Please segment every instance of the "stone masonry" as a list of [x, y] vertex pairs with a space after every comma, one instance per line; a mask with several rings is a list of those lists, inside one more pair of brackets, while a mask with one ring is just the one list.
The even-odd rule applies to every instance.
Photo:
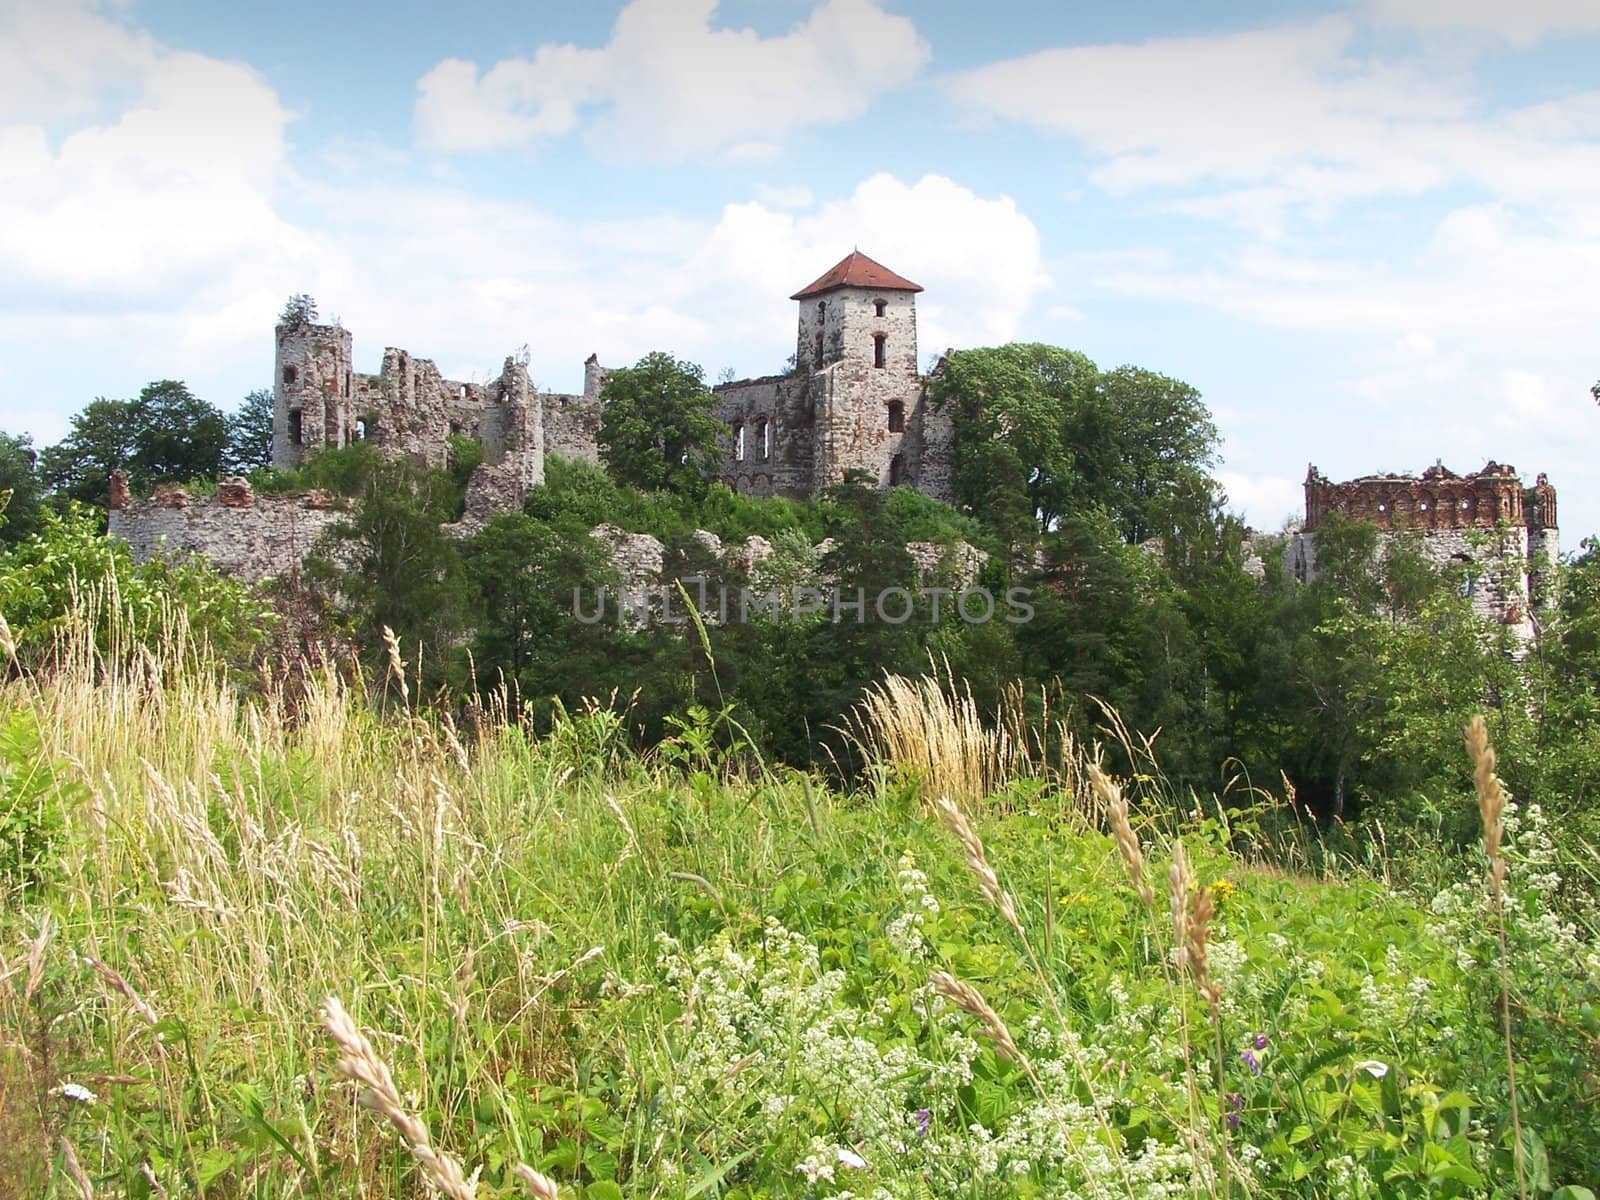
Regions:
[[[951, 414], [934, 411], [918, 368], [915, 296], [922, 288], [856, 251], [791, 298], [799, 304], [795, 366], [786, 373], [716, 387], [714, 410], [725, 426], [721, 479], [736, 490], [759, 495], [810, 496], [860, 470], [882, 487], [906, 483], [947, 501], [951, 495], [955, 431]], [[436, 469], [450, 465], [453, 438], [471, 438], [481, 446], [482, 460], [469, 477], [464, 516], [451, 530], [470, 534], [500, 512], [521, 509], [529, 489], [543, 480], [545, 453], [596, 463], [606, 370], [592, 354], [585, 364], [582, 394], [540, 393], [530, 382], [525, 355], [507, 358], [498, 378], [482, 383], [446, 379], [431, 360], [386, 347], [376, 376], [353, 370], [353, 335], [341, 326], [293, 320], [276, 328], [272, 463], [282, 469], [297, 467], [319, 452], [368, 441], [386, 457]], [[131, 500], [114, 492], [112, 529], [144, 557], [165, 546], [175, 553], [204, 553], [225, 570], [255, 578], [285, 570], [287, 546], [308, 546], [306, 513], [326, 512], [314, 498], [262, 497], [232, 507], [215, 498]]]
[[219, 571], [251, 581], [292, 573], [309, 553], [321, 533], [346, 515], [335, 498], [316, 491], [294, 495], [257, 495], [243, 479], [222, 480], [215, 495], [191, 496], [177, 485], [160, 485], [149, 499], [135, 500], [128, 496], [125, 473], [114, 471], [107, 532], [128, 542], [135, 559], [144, 561], [158, 554], [172, 559], [204, 554]]
[[951, 498], [955, 431], [951, 413], [934, 411], [918, 366], [915, 295], [923, 289], [856, 251], [790, 298], [799, 303], [795, 368], [786, 374], [728, 383], [716, 388], [718, 416], [726, 426], [722, 479], [736, 490], [761, 495], [810, 496], [843, 480], [850, 471], [863, 471], [881, 487], [905, 483], [945, 501]]
[[1534, 638], [1536, 607], [1550, 600], [1549, 582], [1560, 557], [1556, 491], [1541, 473], [1532, 487], [1525, 487], [1513, 467], [1491, 461], [1478, 473], [1459, 476], [1438, 463], [1418, 475], [1376, 475], [1333, 484], [1312, 465], [1305, 481], [1306, 520], [1301, 528], [1291, 533], [1284, 551], [1285, 570], [1304, 583], [1317, 577], [1316, 532], [1330, 514], [1371, 522], [1381, 530], [1380, 551], [1400, 530], [1418, 533], [1423, 556], [1436, 565], [1465, 564], [1475, 568], [1467, 582], [1476, 612], [1509, 627], [1525, 641]]

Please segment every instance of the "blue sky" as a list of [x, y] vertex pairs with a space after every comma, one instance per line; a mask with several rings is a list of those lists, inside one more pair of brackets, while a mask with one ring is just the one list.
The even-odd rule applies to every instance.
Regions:
[[774, 372], [793, 349], [792, 293], [855, 245], [920, 283], [921, 352], [1027, 338], [1081, 349], [1106, 367], [1129, 361], [1189, 380], [1203, 391], [1223, 433], [1221, 477], [1237, 509], [1265, 529], [1297, 511], [1307, 462], [1335, 478], [1432, 464], [1472, 471], [1489, 458], [1548, 475], [1560, 490], [1565, 544], [1600, 530], [1600, 495], [1588, 473], [1600, 412], [1588, 389], [1600, 375], [1600, 6], [1589, 0], [1359, 0], [1345, 4], [914, 4], [883, 0], [641, 0], [626, 4], [358, 4], [0, 3], [0, 429], [55, 441], [83, 403], [175, 376], [224, 409], [271, 379], [273, 317], [289, 292], [307, 290], [354, 331], [358, 367], [374, 370], [386, 344], [434, 358], [449, 375], [482, 378], [525, 343], [540, 387], [575, 390], [589, 352], [618, 365], [658, 348], [742, 375]]

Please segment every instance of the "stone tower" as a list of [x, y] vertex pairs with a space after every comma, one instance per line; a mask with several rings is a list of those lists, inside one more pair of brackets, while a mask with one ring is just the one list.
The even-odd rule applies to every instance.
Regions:
[[798, 374], [810, 375], [815, 406], [813, 487], [820, 488], [842, 481], [851, 470], [867, 472], [881, 486], [916, 482], [924, 385], [918, 371], [915, 296], [922, 288], [855, 250], [826, 273], [790, 298], [799, 304], [796, 361]]
[[300, 465], [306, 458], [322, 450], [341, 448], [358, 437], [352, 395], [352, 333], [339, 326], [300, 322], [276, 327], [272, 464], [282, 470]]

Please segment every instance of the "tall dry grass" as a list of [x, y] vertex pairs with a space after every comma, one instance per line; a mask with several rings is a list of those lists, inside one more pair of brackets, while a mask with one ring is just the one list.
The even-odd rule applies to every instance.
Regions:
[[[1097, 761], [1097, 753], [1079, 739], [1051, 687], [1032, 688], [1017, 681], [1005, 687], [993, 711], [986, 711], [973, 696], [969, 682], [955, 678], [949, 663], [932, 663], [928, 672], [914, 678], [891, 673], [868, 688], [840, 728], [864, 764], [922, 781], [925, 796], [947, 796], [958, 804], [972, 805], [1023, 779], [1044, 780], [1067, 805], [1086, 815], [1092, 808], [1089, 768]], [[1129, 762], [1154, 761], [1151, 744], [1128, 731], [1112, 708], [1096, 704], [1104, 714], [1103, 733], [1125, 751]]]

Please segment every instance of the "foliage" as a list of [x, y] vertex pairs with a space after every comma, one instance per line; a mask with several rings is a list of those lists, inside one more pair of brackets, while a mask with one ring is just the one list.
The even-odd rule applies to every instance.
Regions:
[[319, 320], [317, 306], [313, 297], [303, 292], [289, 296], [279, 316], [277, 324], [281, 327], [291, 327], [315, 323]]
[[[343, 998], [436, 1151], [459, 1163], [483, 1196], [520, 1194], [515, 1167], [527, 1163], [576, 1195], [1091, 1197], [1223, 1196], [1437, 1198], [1516, 1194], [1482, 862], [1421, 842], [1406, 853], [1435, 874], [1414, 893], [1387, 882], [1396, 859], [1308, 874], [1253, 866], [1247, 816], [1208, 819], [1160, 809], [1161, 779], [1121, 777], [1148, 878], [1166, 879], [1182, 839], [1196, 896], [1211, 906], [1203, 947], [1217, 1002], [1203, 1000], [1174, 950], [1166, 896], [1141, 901], [1118, 843], [1093, 825], [1051, 772], [997, 782], [961, 834], [929, 819], [917, 777], [887, 769], [871, 787], [845, 792], [718, 747], [724, 717], [705, 706], [680, 712], [671, 751], [639, 758], [626, 749], [627, 708], [593, 705], [557, 713], [540, 738], [493, 709], [459, 732], [439, 711], [382, 712], [331, 673], [311, 678], [296, 710], [271, 683], [245, 707], [218, 672], [154, 646], [148, 674], [128, 675], [83, 652], [0, 683], [2, 761], [60, 763], [59, 811], [40, 882], [0, 911], [0, 1054], [8, 1167], [45, 1200], [77, 1194], [64, 1155], [92, 1169], [98, 1191], [137, 1194], [397, 1195], [426, 1190], [427, 1168], [339, 1082], [335, 1047], [312, 1025], [326, 995]], [[1513, 1033], [1530, 1194], [1580, 1200], [1600, 1165], [1595, 1125], [1597, 933], [1554, 914], [1560, 851], [1537, 810], [1525, 805], [1508, 820], [1508, 941], [1516, 1009]], [[522, 517], [502, 526], [507, 557], [558, 555]], [[938, 972], [967, 986], [976, 1000], [953, 1001]]]
[[132, 653], [178, 636], [204, 646], [226, 663], [245, 664], [270, 626], [269, 609], [237, 581], [220, 576], [203, 562], [170, 563], [159, 559], [136, 565], [125, 543], [101, 535], [97, 516], [89, 509], [71, 503], [63, 514], [43, 511], [38, 532], [0, 555], [0, 613], [8, 622], [19, 658], [30, 663], [45, 662], [60, 651], [59, 636], [82, 622], [94, 631], [100, 651], [118, 654]]
[[141, 492], [160, 482], [215, 478], [221, 470], [229, 441], [228, 421], [216, 408], [197, 398], [180, 381], [160, 380], [147, 385], [133, 401], [98, 398], [73, 417], [67, 438], [43, 451], [40, 458], [41, 476], [49, 487], [64, 498], [104, 509], [112, 470], [121, 467], [127, 470], [131, 487]]
[[934, 403], [953, 406], [957, 424], [956, 491], [961, 502], [975, 512], [988, 514], [997, 536], [1013, 546], [1021, 539], [1020, 514], [1024, 495], [1040, 531], [1049, 531], [1067, 514], [1098, 506], [1111, 514], [1124, 540], [1134, 543], [1169, 534], [1191, 511], [1209, 505], [1214, 487], [1206, 472], [1215, 459], [1217, 431], [1196, 389], [1179, 381], [1133, 366], [1102, 373], [1081, 353], [1037, 344], [1012, 344], [1000, 347], [951, 353], [930, 388]]
[[706, 477], [719, 461], [718, 439], [723, 429], [711, 414], [715, 400], [705, 385], [701, 367], [656, 351], [643, 357], [635, 366], [609, 372], [602, 393], [602, 416], [598, 439], [601, 457], [612, 477], [622, 483], [648, 490], [661, 490], [699, 497], [706, 490]]
[[94, 400], [72, 418], [67, 437], [61, 442], [41, 450], [39, 464], [41, 477], [49, 489], [65, 499], [103, 508], [106, 504], [111, 471], [128, 463], [134, 453], [132, 402], [100, 398]]
[[406, 647], [416, 647], [434, 680], [448, 660], [447, 651], [464, 618], [465, 596], [458, 545], [440, 526], [456, 517], [458, 494], [447, 476], [401, 463], [351, 456], [350, 462], [359, 465], [360, 492], [352, 513], [323, 534], [319, 556], [308, 564], [308, 574], [330, 588], [360, 650], [374, 667], [387, 662], [383, 630], [389, 629]]
[[269, 466], [271, 462], [274, 400], [271, 389], [255, 389], [245, 396], [238, 410], [227, 418], [228, 439], [222, 469], [231, 474], [247, 475], [251, 472]]
[[37, 456], [28, 435], [13, 436], [0, 432], [0, 516], [0, 545], [17, 543], [37, 531], [42, 487], [37, 468]]

